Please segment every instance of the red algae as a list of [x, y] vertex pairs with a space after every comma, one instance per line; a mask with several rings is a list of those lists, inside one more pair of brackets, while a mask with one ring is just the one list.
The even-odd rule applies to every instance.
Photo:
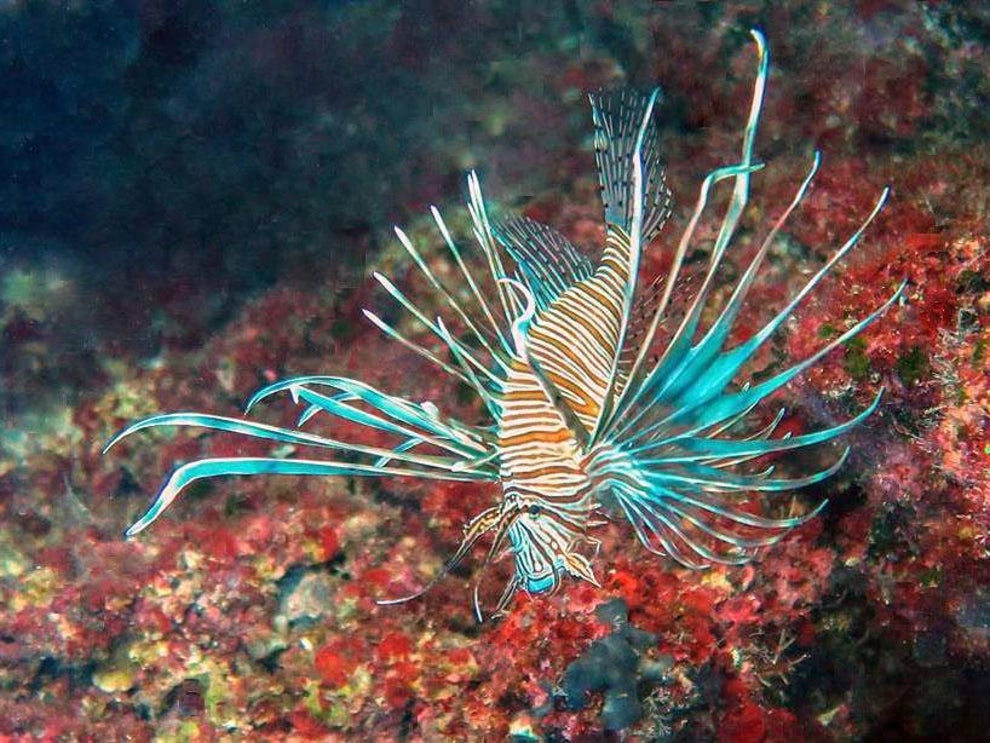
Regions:
[[314, 657], [314, 666], [323, 682], [333, 687], [342, 687], [348, 680], [355, 665], [346, 659], [331, 646], [324, 646], [317, 651]]

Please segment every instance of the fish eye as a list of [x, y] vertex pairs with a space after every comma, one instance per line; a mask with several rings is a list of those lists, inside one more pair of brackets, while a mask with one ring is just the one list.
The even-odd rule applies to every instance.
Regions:
[[535, 504], [531, 504], [528, 509], [529, 515], [534, 516], [539, 516], [542, 510], [540, 506]]

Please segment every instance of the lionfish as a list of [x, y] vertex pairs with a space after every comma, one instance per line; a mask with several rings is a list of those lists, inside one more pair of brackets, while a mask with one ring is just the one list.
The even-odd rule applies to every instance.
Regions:
[[[589, 532], [607, 517], [625, 516], [645, 550], [697, 570], [715, 563], [740, 564], [820, 512], [826, 502], [801, 515], [769, 517], [745, 501], [746, 494], [779, 493], [821, 482], [840, 469], [849, 451], [848, 445], [831, 465], [797, 478], [773, 477], [773, 467], [755, 469], [761, 458], [830, 442], [866, 419], [878, 406], [883, 389], [864, 410], [843, 423], [797, 435], [773, 436], [784, 410], [758, 429], [749, 413], [763, 400], [871, 324], [902, 295], [904, 283], [880, 306], [799, 363], [752, 383], [732, 384], [744, 366], [856, 243], [886, 202], [886, 187], [866, 220], [788, 303], [753, 335], [729, 348], [734, 323], [770, 246], [806, 193], [820, 163], [819, 152], [788, 207], [770, 229], [717, 313], [709, 310], [717, 271], [732, 243], [749, 197], [751, 176], [762, 167], [752, 156], [770, 66], [765, 38], [754, 29], [758, 68], [739, 161], [708, 173], [665, 276], [636, 291], [642, 252], [654, 241], [671, 212], [672, 201], [660, 155], [654, 113], [660, 91], [600, 93], [590, 95], [606, 236], [604, 248], [596, 264], [556, 230], [526, 217], [491, 222], [475, 172], [468, 175], [469, 213], [485, 276], [461, 251], [437, 208], [430, 208], [434, 222], [464, 284], [456, 289], [444, 284], [401, 228], [394, 231], [444, 311], [432, 317], [381, 273], [373, 276], [411, 317], [440, 341], [440, 354], [365, 309], [364, 315], [385, 334], [475, 391], [491, 423], [475, 426], [440, 414], [435, 404], [396, 397], [359, 381], [341, 376], [303, 376], [270, 384], [249, 399], [246, 412], [276, 393], [286, 392], [305, 407], [294, 429], [199, 412], [160, 414], [135, 422], [116, 435], [106, 448], [138, 431], [159, 426], [192, 426], [341, 454], [340, 458], [248, 457], [209, 458], [182, 464], [171, 473], [149, 510], [125, 532], [131, 538], [154, 522], [187, 485], [198, 479], [227, 475], [411, 476], [433, 480], [501, 483], [501, 499], [466, 523], [461, 544], [426, 587], [409, 596], [378, 602], [391, 605], [417, 597], [451, 571], [484, 535], [493, 534], [485, 563], [511, 552], [515, 567], [495, 610], [500, 614], [520, 588], [531, 595], [551, 592], [568, 576], [599, 585], [590, 563], [600, 543]], [[732, 186], [701, 284], [675, 313], [674, 289], [715, 186], [724, 182]], [[393, 445], [381, 447], [339, 440], [303, 430], [304, 424], [323, 413], [394, 437]], [[474, 608], [481, 619], [476, 585]]]

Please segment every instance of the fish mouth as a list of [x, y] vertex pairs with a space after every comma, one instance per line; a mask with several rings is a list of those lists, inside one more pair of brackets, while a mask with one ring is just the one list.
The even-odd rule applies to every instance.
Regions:
[[529, 593], [534, 595], [552, 592], [559, 586], [560, 581], [556, 569], [540, 576], [528, 576], [524, 579], [523, 588]]

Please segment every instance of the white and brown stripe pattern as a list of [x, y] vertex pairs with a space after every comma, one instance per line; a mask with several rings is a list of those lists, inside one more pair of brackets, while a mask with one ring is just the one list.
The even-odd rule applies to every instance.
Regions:
[[529, 354], [561, 395], [588, 432], [592, 431], [612, 381], [610, 377], [622, 331], [623, 303], [628, 274], [628, 240], [617, 230], [611, 232], [602, 260], [593, 276], [577, 283], [558, 297], [551, 307], [537, 315], [530, 327], [527, 338]]

